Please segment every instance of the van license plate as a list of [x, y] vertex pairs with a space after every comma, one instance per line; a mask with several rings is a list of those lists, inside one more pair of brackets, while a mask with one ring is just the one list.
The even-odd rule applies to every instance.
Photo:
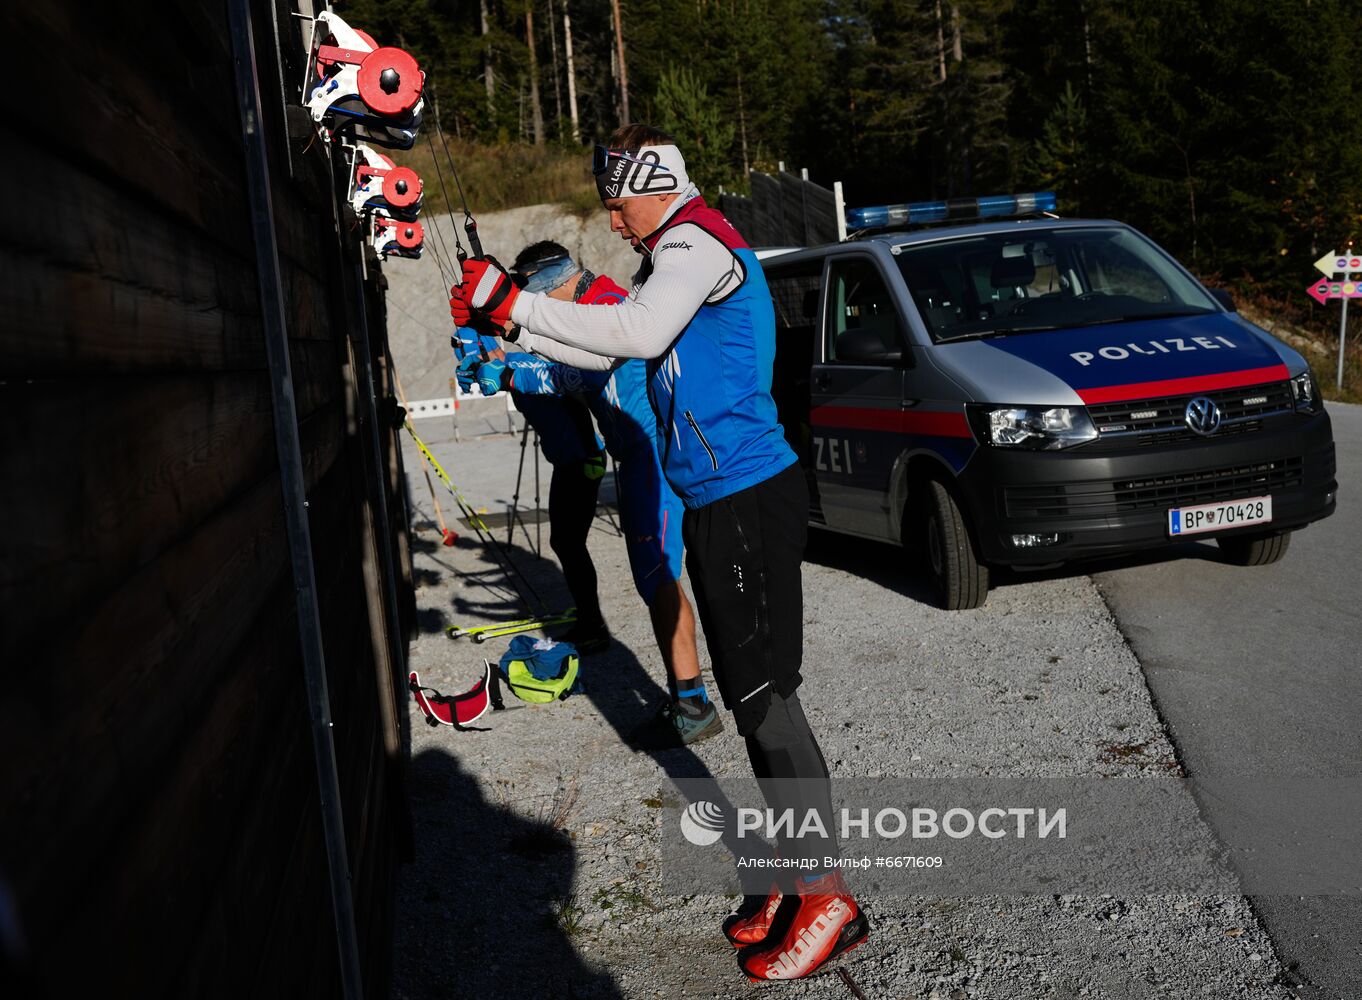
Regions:
[[1265, 496], [1168, 510], [1168, 528], [1170, 536], [1177, 536], [1265, 523], [1272, 521], [1272, 497]]

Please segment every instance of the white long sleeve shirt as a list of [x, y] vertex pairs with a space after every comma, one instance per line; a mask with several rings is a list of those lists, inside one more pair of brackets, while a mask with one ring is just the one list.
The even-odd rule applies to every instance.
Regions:
[[663, 355], [704, 304], [720, 301], [737, 289], [746, 278], [746, 268], [738, 257], [710, 233], [694, 223], [680, 223], [667, 231], [638, 275], [628, 299], [608, 309], [553, 299], [546, 295], [521, 292], [514, 304], [510, 318], [524, 329], [517, 342], [521, 348], [584, 370], [605, 370], [626, 358], [654, 358]]

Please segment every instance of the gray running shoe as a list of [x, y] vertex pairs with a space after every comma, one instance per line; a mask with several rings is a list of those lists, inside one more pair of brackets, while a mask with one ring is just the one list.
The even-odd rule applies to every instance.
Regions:
[[676, 749], [696, 743], [716, 735], [723, 730], [723, 723], [716, 705], [712, 702], [706, 703], [704, 710], [700, 715], [691, 715], [673, 701], [669, 701], [660, 711], [654, 719], [640, 727], [632, 734], [631, 742], [637, 749], [648, 750]]

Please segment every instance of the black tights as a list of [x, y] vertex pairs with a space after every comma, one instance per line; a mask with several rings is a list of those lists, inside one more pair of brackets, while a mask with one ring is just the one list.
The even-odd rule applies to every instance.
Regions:
[[821, 818], [826, 838], [810, 832], [801, 837], [779, 837], [781, 857], [788, 860], [810, 860], [814, 866], [798, 869], [802, 875], [817, 875], [826, 871], [823, 858], [836, 856], [837, 846], [828, 767], [805, 717], [796, 691], [785, 698], [773, 693], [767, 714], [755, 731], [745, 739], [754, 773], [770, 808], [778, 819], [785, 810], [793, 810], [794, 820], [793, 831], [797, 834], [808, 811], [815, 810]]
[[550, 546], [559, 560], [566, 584], [577, 609], [577, 621], [590, 629], [603, 623], [597, 590], [597, 574], [587, 547], [587, 540], [596, 510], [600, 479], [587, 477], [582, 462], [567, 462], [553, 466], [549, 496]]

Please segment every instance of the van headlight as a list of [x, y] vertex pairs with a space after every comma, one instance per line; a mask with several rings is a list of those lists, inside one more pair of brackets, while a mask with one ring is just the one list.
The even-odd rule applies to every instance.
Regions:
[[1023, 448], [1034, 450], [1056, 450], [1081, 444], [1098, 438], [1098, 432], [1084, 407], [1002, 407], [977, 404], [971, 407], [976, 432], [992, 446]]
[[1296, 410], [1311, 413], [1315, 412], [1321, 407], [1321, 400], [1318, 384], [1313, 375], [1312, 370], [1308, 369], [1304, 373], [1294, 376], [1290, 381], [1293, 400]]

